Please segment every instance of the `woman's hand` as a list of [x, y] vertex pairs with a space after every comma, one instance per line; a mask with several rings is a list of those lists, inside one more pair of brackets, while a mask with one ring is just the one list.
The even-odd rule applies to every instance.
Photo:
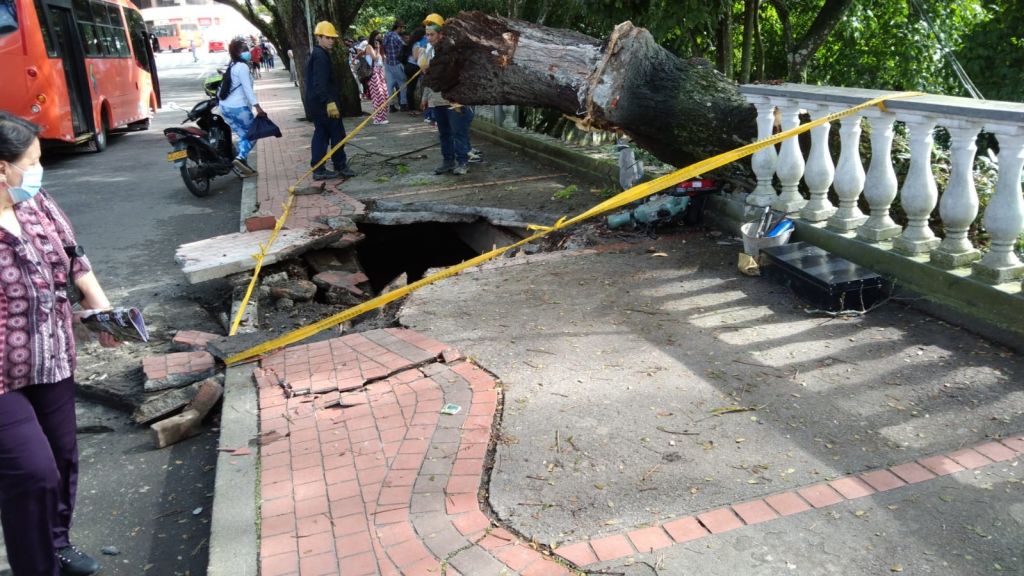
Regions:
[[101, 332], [98, 337], [98, 340], [101, 346], [107, 348], [112, 348], [120, 346], [121, 342], [115, 338], [112, 334], [105, 332]]
[[268, 115], [266, 113], [259, 104], [256, 104], [255, 107], [257, 111], [257, 116], [264, 117]]

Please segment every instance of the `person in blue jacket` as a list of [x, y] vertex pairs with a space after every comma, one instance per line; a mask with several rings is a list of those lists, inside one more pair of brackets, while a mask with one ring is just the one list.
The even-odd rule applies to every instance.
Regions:
[[[320, 161], [330, 148], [342, 141], [346, 135], [340, 112], [340, 91], [334, 76], [330, 53], [338, 36], [335, 27], [330, 22], [320, 21], [314, 29], [317, 45], [313, 47], [306, 68], [306, 81], [305, 100], [307, 111], [314, 125], [311, 146], [311, 167]], [[333, 171], [322, 166], [313, 172], [313, 180], [326, 180], [342, 177], [351, 178], [356, 175], [347, 164], [347, 157], [343, 146], [332, 154]]]

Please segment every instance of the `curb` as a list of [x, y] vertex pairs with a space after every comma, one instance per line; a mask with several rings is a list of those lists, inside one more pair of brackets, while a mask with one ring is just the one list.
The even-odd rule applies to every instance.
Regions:
[[[217, 464], [211, 517], [210, 536], [207, 570], [208, 576], [256, 576], [258, 572], [259, 548], [259, 532], [257, 516], [258, 500], [258, 447], [250, 447], [249, 442], [257, 438], [259, 430], [258, 422], [259, 416], [256, 390], [251, 379], [251, 365], [243, 364], [226, 368], [225, 376]], [[250, 178], [243, 179], [239, 221], [240, 231], [245, 232], [245, 219], [257, 210], [258, 174]], [[232, 452], [240, 448], [248, 448], [251, 454], [235, 456]], [[252, 154], [251, 159], [253, 167], [258, 170], [259, 160], [258, 154]]]
[[[258, 535], [256, 511], [258, 499], [257, 486], [257, 469], [258, 447], [249, 447], [249, 442], [258, 436], [257, 396], [250, 377], [250, 364], [228, 367], [225, 377], [218, 456], [216, 470], [207, 572], [208, 576], [256, 576], [258, 572]], [[247, 448], [250, 453], [236, 455], [231, 452], [240, 448]]]

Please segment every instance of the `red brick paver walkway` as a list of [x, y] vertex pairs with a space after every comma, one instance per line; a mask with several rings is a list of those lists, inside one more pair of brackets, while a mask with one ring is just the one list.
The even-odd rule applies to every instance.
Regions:
[[[282, 207], [287, 197], [289, 187], [309, 169], [312, 124], [294, 118], [298, 112], [293, 105], [297, 89], [287, 83], [257, 83], [259, 98], [270, 115], [282, 130], [282, 137], [260, 139], [256, 151], [257, 167], [260, 175], [257, 181], [257, 191], [258, 213], [278, 217], [283, 213]], [[287, 228], [298, 228], [322, 225], [325, 219], [336, 216], [352, 216], [364, 213], [364, 206], [359, 202], [335, 189], [340, 180], [326, 182], [331, 194], [297, 195], [288, 219], [285, 224]], [[299, 188], [316, 184], [308, 178], [300, 184]], [[346, 118], [346, 124], [351, 128], [352, 120]]]
[[[597, 568], [597, 563], [614, 561], [748, 526], [1019, 457], [1024, 448], [1024, 438], [1020, 435], [918, 460], [742, 502], [622, 533], [559, 546], [553, 554], [538, 549], [490, 521], [478, 499], [499, 395], [496, 381], [453, 349], [410, 330], [388, 328], [285, 349], [265, 358], [254, 372], [259, 386], [261, 434], [261, 567], [263, 575], [477, 575], [521, 574], [525, 576], [570, 574], [570, 566]], [[451, 403], [461, 407], [456, 415], [441, 414], [443, 405]]]
[[[569, 570], [502, 529], [493, 526], [477, 501], [499, 392], [492, 377], [442, 344], [408, 330], [389, 329], [356, 334], [287, 349], [265, 359], [256, 371], [260, 397], [262, 526], [261, 567], [264, 576], [284, 575], [457, 574], [473, 575], [496, 574], [550, 575], [569, 574]], [[455, 415], [440, 414], [447, 402], [461, 406]]]

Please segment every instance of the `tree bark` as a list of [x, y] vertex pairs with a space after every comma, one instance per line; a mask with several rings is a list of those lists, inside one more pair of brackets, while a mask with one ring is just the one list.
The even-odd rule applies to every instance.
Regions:
[[755, 111], [739, 93], [737, 86], [703, 60], [682, 60], [659, 46], [648, 32], [627, 22], [617, 25], [608, 39], [603, 42], [583, 34], [472, 12], [464, 12], [446, 22], [444, 42], [439, 45], [424, 82], [451, 101], [466, 104], [507, 104], [544, 107], [559, 110], [584, 127], [621, 131], [664, 162], [680, 167], [750, 142], [756, 136]]
[[758, 15], [758, 7], [761, 0], [745, 0], [744, 7], [744, 22], [742, 42], [741, 63], [739, 82], [745, 84], [750, 82], [753, 54], [753, 37]]
[[853, 3], [853, 0], [827, 0], [817, 14], [814, 20], [799, 41], [794, 40], [788, 9], [784, 0], [772, 0], [783, 28], [787, 59], [787, 71], [788, 81], [802, 83], [806, 82], [806, 73], [808, 64]]
[[716, 62], [718, 70], [721, 71], [726, 78], [731, 80], [734, 78], [733, 69], [733, 59], [732, 4], [731, 0], [721, 0], [718, 24], [716, 31]]

